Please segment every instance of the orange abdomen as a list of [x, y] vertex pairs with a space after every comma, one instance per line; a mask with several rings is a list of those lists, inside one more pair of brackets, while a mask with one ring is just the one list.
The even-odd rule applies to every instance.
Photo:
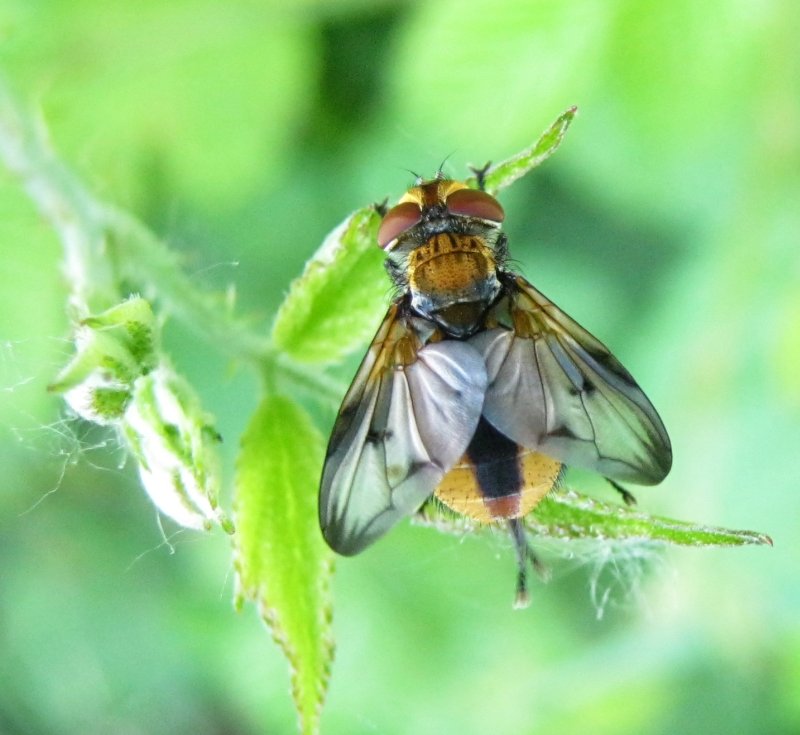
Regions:
[[435, 491], [436, 497], [454, 511], [483, 523], [525, 516], [557, 484], [562, 466], [560, 462], [538, 452], [518, 445], [492, 426], [485, 418], [481, 418], [467, 450], [459, 462], [441, 480]]

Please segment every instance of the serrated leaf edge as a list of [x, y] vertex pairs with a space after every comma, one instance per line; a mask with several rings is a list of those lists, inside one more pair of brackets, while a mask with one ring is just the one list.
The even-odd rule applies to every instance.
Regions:
[[[238, 541], [240, 537], [238, 533], [233, 536], [233, 560], [235, 575], [234, 608], [240, 612], [245, 600], [253, 602], [271, 637], [281, 650], [288, 663], [290, 680], [290, 691], [298, 718], [300, 732], [306, 735], [313, 735], [319, 732], [319, 722], [326, 695], [335, 653], [335, 643], [332, 631], [333, 607], [331, 585], [335, 564], [333, 554], [325, 548], [317, 583], [317, 591], [322, 604], [317, 610], [317, 621], [321, 634], [322, 668], [316, 680], [315, 701], [312, 717], [308, 717], [307, 711], [299, 705], [305, 700], [301, 698], [300, 672], [298, 665], [298, 653], [295, 646], [290, 640], [282, 622], [279, 610], [268, 603], [269, 585], [263, 580], [256, 581], [249, 585], [245, 583], [243, 555]], [[234, 517], [239, 512], [238, 501], [234, 505]], [[260, 403], [256, 411], [260, 411], [266, 397]], [[237, 478], [239, 471], [237, 458]], [[307, 420], [312, 423], [310, 417], [306, 416]]]

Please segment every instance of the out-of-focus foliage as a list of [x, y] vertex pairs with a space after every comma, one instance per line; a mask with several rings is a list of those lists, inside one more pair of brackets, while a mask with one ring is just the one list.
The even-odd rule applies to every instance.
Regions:
[[[358, 559], [341, 561], [336, 582], [338, 654], [322, 732], [603, 733], [793, 733], [800, 727], [799, 496], [794, 458], [800, 437], [798, 371], [800, 187], [800, 10], [795, 2], [536, 1], [340, 2], [30, 2], [7, 0], [0, 9], [0, 64], [17, 91], [40, 105], [56, 146], [106, 200], [121, 202], [171, 242], [200, 286], [235, 287], [241, 307], [267, 329], [290, 284], [330, 229], [356, 208], [399, 195], [414, 178], [404, 167], [429, 175], [451, 151], [445, 170], [454, 175], [522, 149], [562, 110], [575, 103], [581, 110], [559, 155], [502, 195], [513, 254], [529, 279], [612, 347], [658, 405], [674, 440], [675, 469], [664, 485], [637, 492], [642, 510], [770, 532], [776, 548], [673, 552], [645, 573], [635, 555], [575, 547], [575, 563], [554, 559], [552, 584], [536, 587], [528, 613], [508, 609], [514, 555], [505, 537], [454, 539], [406, 524]], [[45, 388], [69, 357], [58, 242], [10, 177], [0, 176], [0, 459], [6, 480], [0, 499], [0, 677], [0, 730], [7, 732], [289, 732], [295, 727], [284, 662], [253, 616], [231, 618], [227, 539], [159, 529], [112, 439], [62, 415]], [[224, 438], [240, 436], [256, 401], [255, 382], [200, 339], [167, 322], [165, 345], [203, 397]], [[236, 441], [223, 443], [225, 475], [230, 478]], [[331, 425], [330, 409], [309, 405], [320, 426]], [[349, 362], [338, 374], [345, 383], [355, 367]], [[378, 264], [375, 288], [389, 285]]]

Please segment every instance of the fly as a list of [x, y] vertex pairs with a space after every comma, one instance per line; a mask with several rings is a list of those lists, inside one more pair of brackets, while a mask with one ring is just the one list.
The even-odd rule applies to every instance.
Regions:
[[319, 510], [322, 533], [332, 550], [347, 556], [362, 551], [402, 519], [413, 514], [433, 496], [454, 511], [482, 523], [505, 523], [510, 529], [518, 557], [517, 606], [527, 604], [527, 562], [536, 563], [520, 521], [557, 484], [566, 465], [592, 470], [607, 478], [628, 500], [631, 496], [617, 482], [653, 485], [664, 479], [673, 463], [669, 437], [654, 407], [631, 376], [606, 347], [508, 266], [508, 241], [501, 228], [505, 215], [501, 204], [486, 192], [438, 174], [433, 180], [419, 180], [383, 218], [376, 239], [387, 255], [385, 266], [399, 293], [390, 307], [344, 399], [330, 437], [321, 481]]

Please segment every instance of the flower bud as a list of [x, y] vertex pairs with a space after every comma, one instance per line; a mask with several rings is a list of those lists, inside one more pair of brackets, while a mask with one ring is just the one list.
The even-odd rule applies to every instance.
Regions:
[[88, 421], [117, 427], [137, 461], [144, 488], [159, 510], [182, 526], [209, 529], [213, 523], [219, 523], [230, 534], [233, 530], [232, 524], [217, 507], [217, 494], [220, 483], [216, 446], [220, 439], [189, 384], [177, 374], [159, 350], [158, 325], [149, 303], [141, 297], [133, 297], [111, 309], [83, 320], [75, 331], [76, 354], [49, 389], [61, 393], [75, 412]]
[[232, 524], [217, 507], [217, 495], [220, 482], [216, 446], [220, 438], [211, 425], [209, 416], [203, 412], [196, 396], [186, 381], [163, 361], [158, 367], [136, 381], [131, 401], [122, 419], [121, 430], [139, 464], [140, 474], [145, 489], [160, 511], [185, 527], [209, 529], [213, 523], [219, 523], [228, 532], [232, 531]]
[[100, 314], [87, 318], [80, 323], [75, 333], [76, 354], [50, 387], [51, 391], [63, 393], [65, 399], [72, 409], [84, 419], [100, 424], [111, 424], [121, 419], [131, 399], [133, 384], [137, 378], [153, 369], [157, 361], [157, 324], [149, 303], [140, 297], [134, 297]]

